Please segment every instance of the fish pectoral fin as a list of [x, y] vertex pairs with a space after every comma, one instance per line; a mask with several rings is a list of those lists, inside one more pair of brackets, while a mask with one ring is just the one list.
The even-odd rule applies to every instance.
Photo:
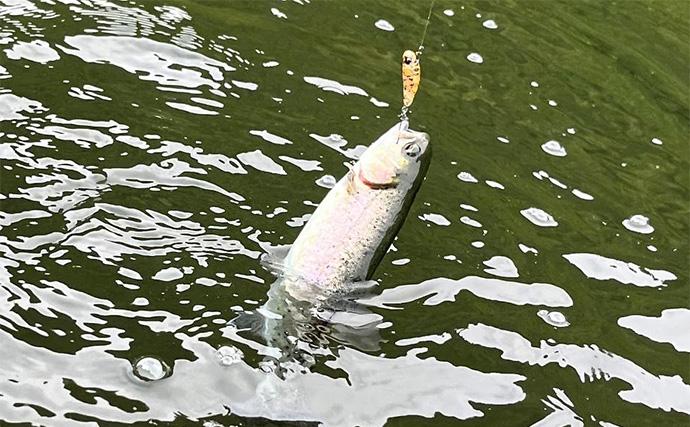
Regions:
[[348, 173], [348, 180], [347, 182], [348, 184], [346, 188], [349, 195], [353, 195], [356, 191], [355, 176], [356, 176], [354, 171], [351, 167]]

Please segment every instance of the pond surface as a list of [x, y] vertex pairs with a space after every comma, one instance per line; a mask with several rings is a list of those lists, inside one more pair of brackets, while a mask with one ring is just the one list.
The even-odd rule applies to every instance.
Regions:
[[0, 423], [4, 425], [115, 425], [228, 426], [234, 425], [427, 426], [632, 426], [685, 425], [690, 414], [688, 249], [690, 9], [684, 1], [593, 2], [538, 1], [464, 2], [436, 1], [425, 41], [421, 86], [410, 114], [411, 128], [429, 133], [434, 153], [427, 176], [396, 241], [373, 276], [379, 285], [359, 300], [360, 315], [374, 321], [349, 326], [350, 336], [325, 331], [309, 368], [299, 365], [281, 379], [264, 364], [273, 350], [260, 336], [240, 331], [227, 322], [264, 304], [274, 277], [259, 260], [266, 249], [291, 243], [334, 181], [347, 173], [346, 163], [397, 121], [401, 101], [400, 56], [419, 44], [429, 6], [427, 2], [321, 1], [195, 1], [1, 0], [0, 5], [0, 364]]

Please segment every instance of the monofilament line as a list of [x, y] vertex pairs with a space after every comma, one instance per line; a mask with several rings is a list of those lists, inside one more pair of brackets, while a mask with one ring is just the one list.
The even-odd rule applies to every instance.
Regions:
[[429, 10], [424, 29], [423, 34], [418, 50], [417, 55], [421, 55], [424, 48], [424, 42], [429, 24], [430, 23], [430, 19], [435, 1], [436, 0], [432, 0]]

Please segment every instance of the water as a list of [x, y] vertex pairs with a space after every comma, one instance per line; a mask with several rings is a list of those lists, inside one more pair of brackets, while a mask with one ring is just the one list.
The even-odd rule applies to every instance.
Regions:
[[[270, 360], [275, 353], [260, 337], [238, 331], [226, 322], [265, 303], [273, 277], [258, 260], [268, 247], [289, 244], [349, 162], [393, 123], [400, 111], [399, 55], [418, 46], [428, 4], [357, 1], [238, 2], [5, 0], [0, 3], [0, 358], [0, 424], [28, 422], [51, 426], [136, 424], [155, 419], [159, 425], [294, 425], [296, 421], [341, 425], [526, 425], [656, 426], [686, 424], [690, 413], [688, 274], [688, 25], [690, 11], [686, 2], [436, 2], [425, 43], [421, 87], [409, 115], [413, 128], [430, 133], [434, 154], [427, 178], [394, 245], [374, 275], [380, 284], [360, 301], [367, 310], [334, 312], [315, 336], [326, 340], [304, 365], [285, 363], [281, 380]], [[142, 381], [134, 372], [143, 360], [146, 374], [160, 380]]]

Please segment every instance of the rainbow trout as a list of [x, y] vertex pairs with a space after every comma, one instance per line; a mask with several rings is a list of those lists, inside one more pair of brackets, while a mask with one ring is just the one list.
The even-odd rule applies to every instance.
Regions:
[[279, 276], [268, 291], [268, 299], [262, 307], [239, 316], [231, 322], [238, 331], [252, 330], [262, 336], [268, 346], [279, 350], [279, 355], [273, 355], [277, 375], [284, 376], [293, 366], [312, 367], [317, 350], [332, 341], [346, 343], [365, 351], [372, 351], [379, 348], [380, 336], [376, 327], [381, 317], [371, 313], [364, 307], [341, 295], [358, 288], [371, 276], [403, 223], [428, 168], [431, 152], [427, 134], [410, 130], [408, 121], [402, 121], [391, 128], [368, 148], [350, 170], [329, 192], [315, 211], [297, 238], [284, 259], [280, 260], [276, 253], [263, 260], [276, 270]]
[[403, 223], [424, 177], [430, 161], [431, 152], [428, 134], [409, 129], [409, 122], [405, 120], [395, 125], [371, 145], [349, 171], [331, 190], [316, 209], [292, 246], [284, 262], [285, 290], [297, 299], [312, 300], [310, 295], [316, 287], [326, 294], [345, 289], [348, 284], [369, 279]]

